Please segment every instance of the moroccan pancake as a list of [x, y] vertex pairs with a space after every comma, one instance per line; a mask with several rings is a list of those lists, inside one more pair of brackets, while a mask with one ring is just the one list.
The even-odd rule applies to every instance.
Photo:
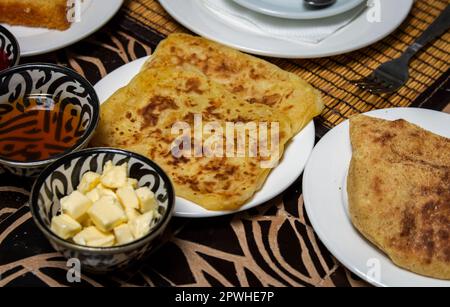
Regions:
[[184, 34], [173, 34], [160, 43], [150, 60], [146, 63], [145, 68], [166, 67], [174, 65], [180, 67], [196, 68], [213, 80], [223, 85], [236, 96], [254, 104], [264, 104], [283, 113], [290, 119], [293, 135], [295, 135], [316, 116], [320, 115], [324, 107], [319, 92], [295, 74], [287, 72], [272, 64], [265, 61], [203, 38]]
[[351, 120], [350, 130], [353, 153], [348, 179], [349, 210], [353, 224], [365, 237], [382, 250], [399, 266], [419, 274], [442, 279], [450, 279], [450, 140], [427, 131], [404, 120], [389, 121], [363, 116], [357, 116]]
[[[172, 145], [180, 135], [171, 130], [176, 123], [186, 123], [193, 131], [196, 118], [200, 115], [204, 124], [215, 122], [219, 125], [205, 134], [200, 141], [202, 145], [222, 127], [224, 132], [228, 123], [252, 123], [259, 124], [267, 123], [270, 130], [262, 141], [275, 145], [278, 141], [272, 142], [271, 133], [277, 130], [271, 123], [277, 122], [279, 126], [279, 145], [275, 153], [281, 157], [285, 145], [292, 133], [289, 119], [280, 112], [262, 104], [252, 104], [235, 96], [223, 87], [196, 70], [169, 68], [148, 69], [141, 72], [125, 87], [119, 90], [101, 106], [101, 120], [91, 145], [114, 147], [130, 150], [146, 156], [158, 163], [170, 176], [174, 184], [177, 196], [190, 200], [210, 210], [232, 210], [240, 207], [259, 190], [270, 172], [270, 168], [261, 167], [263, 162], [267, 162], [271, 158], [254, 152], [250, 142], [246, 142], [246, 152], [251, 149], [254, 155], [246, 154], [242, 157], [237, 157], [237, 144], [232, 151], [235, 156], [209, 154], [200, 150], [198, 157], [185, 155], [178, 157], [173, 154]], [[216, 148], [223, 148], [230, 143], [237, 142], [238, 134], [232, 133], [231, 141], [223, 135], [221, 146], [219, 141]], [[182, 133], [182, 139], [194, 142], [199, 139], [193, 132], [188, 134]], [[245, 133], [243, 137], [254, 137], [249, 133]], [[188, 151], [183, 145], [181, 152]]]

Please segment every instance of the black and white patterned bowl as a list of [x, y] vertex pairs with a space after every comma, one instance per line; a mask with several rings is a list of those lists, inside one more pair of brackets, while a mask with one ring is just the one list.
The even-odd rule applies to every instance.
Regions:
[[[58, 160], [43, 171], [34, 184], [30, 198], [30, 205], [33, 218], [38, 227], [49, 240], [53, 247], [68, 259], [73, 259], [81, 264], [82, 271], [98, 273], [104, 273], [123, 269], [141, 260], [150, 253], [158, 242], [173, 215], [175, 194], [172, 184], [169, 178], [159, 166], [145, 157], [131, 152], [109, 148], [92, 148], [69, 154]], [[101, 173], [106, 161], [112, 161], [114, 165], [120, 165], [128, 161], [129, 176], [138, 180], [141, 187], [147, 186], [154, 192], [159, 204], [159, 211], [161, 216], [149, 234], [138, 240], [122, 246], [103, 248], [95, 248], [83, 246], [62, 239], [52, 232], [50, 228], [52, 217], [60, 212], [59, 200], [76, 189], [84, 172], [91, 171]]]
[[0, 52], [3, 52], [7, 57], [9, 61], [9, 67], [7, 68], [15, 66], [19, 64], [20, 56], [20, 47], [16, 39], [12, 33], [2, 26], [0, 24]]
[[[9, 171], [17, 175], [35, 177], [47, 166], [61, 157], [68, 153], [82, 149], [87, 146], [98, 125], [100, 107], [98, 97], [92, 85], [83, 77], [71, 69], [61, 66], [52, 64], [37, 63], [21, 65], [0, 72], [0, 124], [2, 121], [2, 117], [22, 105], [16, 102], [26, 97], [30, 97], [40, 95], [53, 99], [58, 103], [64, 103], [65, 108], [70, 107], [75, 108], [80, 115], [80, 122], [82, 127], [72, 128], [70, 129], [82, 129], [82, 133], [75, 145], [64, 152], [46, 159], [26, 162], [16, 161], [8, 159], [3, 156], [0, 147], [0, 164]], [[8, 127], [1, 127], [5, 131], [11, 131]], [[39, 129], [43, 129], [43, 127], [35, 127]], [[57, 124], [52, 121], [51, 124]]]

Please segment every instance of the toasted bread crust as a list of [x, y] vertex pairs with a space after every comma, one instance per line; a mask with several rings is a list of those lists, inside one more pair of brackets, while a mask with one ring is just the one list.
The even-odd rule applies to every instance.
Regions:
[[59, 30], [67, 30], [71, 25], [67, 19], [67, 0], [54, 0], [50, 1], [44, 0], [0, 0], [0, 23], [6, 23], [12, 25], [18, 25], [34, 27], [41, 27]]

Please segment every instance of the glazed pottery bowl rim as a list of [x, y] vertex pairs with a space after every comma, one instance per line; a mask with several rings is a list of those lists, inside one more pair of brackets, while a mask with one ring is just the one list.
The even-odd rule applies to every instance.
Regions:
[[[29, 203], [30, 209], [34, 222], [47, 238], [54, 241], [68, 249], [94, 254], [99, 254], [103, 255], [116, 254], [133, 250], [141, 247], [155, 239], [167, 226], [173, 215], [175, 204], [175, 194], [173, 185], [168, 175], [164, 172], [160, 166], [153, 161], [141, 155], [128, 151], [114, 148], [103, 147], [99, 148], [91, 148], [71, 153], [59, 159], [46, 168], [39, 176], [32, 187]], [[38, 203], [39, 193], [43, 184], [54, 171], [65, 164], [69, 161], [83, 157], [87, 157], [102, 153], [107, 154], [111, 154], [124, 156], [136, 159], [155, 170], [162, 179], [167, 190], [168, 198], [167, 207], [164, 214], [159, 221], [147, 235], [139, 239], [124, 245], [109, 247], [90, 247], [76, 244], [63, 239], [56, 235], [42, 219], [38, 211], [39, 207]]]
[[13, 46], [13, 60], [10, 64], [10, 67], [6, 69], [8, 69], [16, 66], [19, 64], [21, 56], [21, 52], [19, 43], [15, 36], [8, 29], [1, 25], [0, 26], [0, 32], [6, 36], [9, 40]]
[[24, 64], [9, 68], [0, 72], [0, 79], [18, 73], [26, 71], [45, 69], [61, 73], [72, 78], [77, 82], [79, 82], [82, 88], [84, 88], [92, 99], [92, 108], [93, 112], [85, 132], [77, 141], [76, 143], [67, 150], [57, 155], [52, 156], [46, 159], [26, 162], [8, 159], [0, 155], [0, 163], [10, 167], [23, 169], [24, 168], [37, 168], [46, 166], [65, 156], [66, 155], [79, 150], [85, 146], [89, 142], [98, 126], [100, 119], [100, 104], [98, 96], [92, 84], [86, 79], [75, 71], [67, 67], [55, 64], [47, 63], [31, 63], [27, 64]]

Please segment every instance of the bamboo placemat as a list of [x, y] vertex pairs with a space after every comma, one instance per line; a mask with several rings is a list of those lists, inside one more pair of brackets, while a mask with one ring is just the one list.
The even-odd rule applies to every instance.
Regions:
[[[437, 80], [446, 74], [450, 66], [447, 60], [450, 53], [450, 32], [443, 36], [430, 45], [413, 60], [411, 67], [411, 77], [407, 85], [395, 94], [387, 95], [374, 95], [360, 90], [350, 81], [367, 75], [382, 63], [399, 56], [435, 19], [450, 2], [446, 0], [436, 0], [432, 1], [420, 0], [415, 3], [410, 15], [400, 28], [383, 40], [367, 48], [348, 54], [321, 59], [301, 60], [268, 59], [284, 69], [297, 74], [322, 91], [326, 107], [324, 112], [319, 120], [325, 128], [331, 128], [354, 114], [382, 108], [412, 106], [414, 101]], [[132, 19], [162, 36], [175, 32], [189, 32], [168, 15], [156, 0], [133, 0], [126, 3], [123, 9], [128, 18]]]

